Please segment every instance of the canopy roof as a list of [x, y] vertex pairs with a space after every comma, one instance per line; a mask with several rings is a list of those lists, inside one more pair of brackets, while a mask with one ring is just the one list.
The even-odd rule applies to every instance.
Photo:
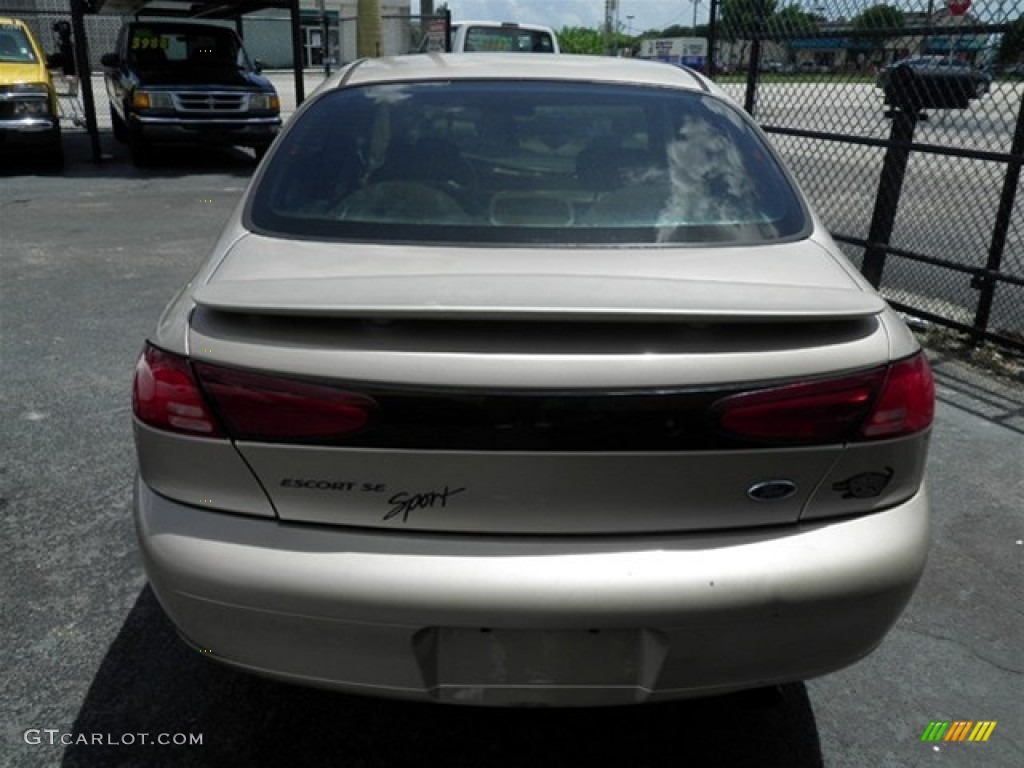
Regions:
[[198, 2], [191, 0], [95, 0], [94, 5], [97, 13], [123, 16], [141, 13], [145, 15], [198, 18], [232, 18], [268, 8], [289, 9], [293, 6], [291, 0], [222, 0], [211, 2]]

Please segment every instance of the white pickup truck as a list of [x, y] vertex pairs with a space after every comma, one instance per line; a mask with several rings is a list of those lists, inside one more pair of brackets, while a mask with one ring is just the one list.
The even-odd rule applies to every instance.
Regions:
[[[559, 53], [560, 49], [555, 31], [547, 26], [509, 22], [478, 21], [463, 21], [451, 24], [450, 37], [450, 52], [526, 52]], [[420, 48], [420, 52], [439, 52], [444, 50], [444, 41], [426, 37]]]

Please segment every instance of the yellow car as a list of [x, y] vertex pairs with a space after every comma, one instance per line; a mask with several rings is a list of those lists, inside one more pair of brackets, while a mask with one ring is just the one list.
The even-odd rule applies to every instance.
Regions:
[[0, 152], [8, 154], [31, 152], [38, 155], [48, 167], [61, 168], [64, 160], [56, 96], [47, 66], [46, 58], [28, 26], [19, 19], [0, 17]]

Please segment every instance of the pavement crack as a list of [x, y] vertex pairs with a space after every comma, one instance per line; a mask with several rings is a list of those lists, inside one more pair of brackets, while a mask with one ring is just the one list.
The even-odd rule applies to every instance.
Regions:
[[1019, 668], [1009, 666], [989, 658], [979, 653], [967, 644], [954, 638], [944, 635], [923, 630], [918, 628], [910, 627], [902, 627], [901, 630], [910, 633], [927, 637], [933, 639], [947, 642], [956, 645], [975, 658], [993, 667], [1002, 671], [1014, 674], [1021, 675], [1024, 671]]

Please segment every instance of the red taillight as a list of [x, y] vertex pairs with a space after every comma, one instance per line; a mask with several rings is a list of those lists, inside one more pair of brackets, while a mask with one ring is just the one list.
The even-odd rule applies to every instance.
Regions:
[[133, 388], [134, 414], [144, 423], [155, 428], [189, 435], [279, 441], [316, 440], [340, 436], [365, 428], [376, 403], [368, 397], [323, 386], [265, 375], [243, 372], [202, 363], [189, 363], [187, 358], [147, 345], [137, 365]]
[[713, 412], [721, 428], [733, 435], [770, 443], [811, 443], [873, 440], [911, 434], [927, 428], [931, 423], [934, 410], [934, 386], [929, 368], [923, 353], [901, 362], [840, 378], [799, 383], [727, 397], [714, 405]]
[[133, 409], [136, 417], [149, 426], [159, 429], [197, 436], [218, 437], [224, 436], [216, 418], [205, 401], [185, 358], [147, 345], [137, 364], [133, 384]]
[[203, 388], [217, 409], [232, 438], [277, 441], [321, 440], [355, 432], [367, 426], [376, 403], [369, 397], [324, 386], [259, 374], [238, 371], [196, 362], [194, 366]]
[[934, 415], [934, 381], [931, 369], [923, 353], [919, 353], [913, 357], [890, 366], [882, 392], [871, 412], [870, 416], [859, 431], [860, 439], [878, 439], [914, 433], [926, 429], [931, 425]]
[[795, 384], [733, 396], [720, 401], [715, 407], [720, 426], [731, 434], [770, 442], [829, 442], [846, 440], [868, 414], [872, 402], [885, 376], [885, 368], [880, 368], [854, 376], [840, 379]]

